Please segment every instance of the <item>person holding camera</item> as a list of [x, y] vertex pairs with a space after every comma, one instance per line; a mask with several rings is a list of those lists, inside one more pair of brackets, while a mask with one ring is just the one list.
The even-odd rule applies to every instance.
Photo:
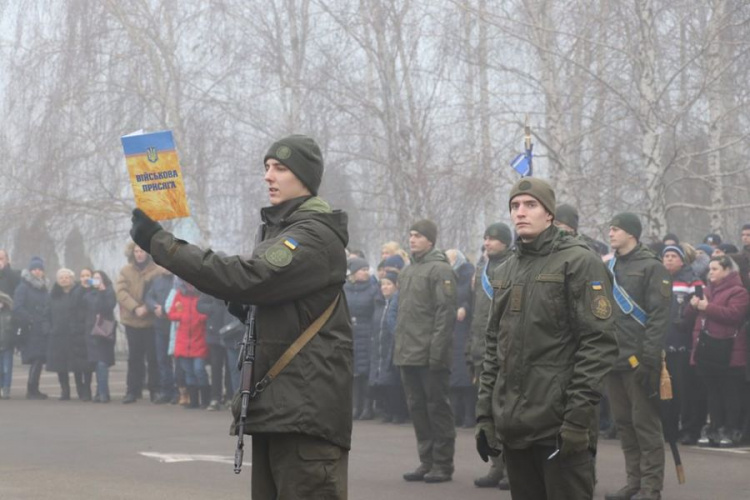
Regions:
[[708, 408], [711, 422], [698, 444], [726, 447], [736, 446], [740, 442], [742, 425], [741, 416], [745, 367], [747, 362], [747, 342], [743, 327], [750, 304], [750, 296], [743, 285], [735, 264], [730, 257], [723, 255], [712, 258], [709, 265], [708, 284], [704, 298], [692, 297], [685, 316], [696, 319], [693, 334], [691, 361], [705, 381], [708, 395]]

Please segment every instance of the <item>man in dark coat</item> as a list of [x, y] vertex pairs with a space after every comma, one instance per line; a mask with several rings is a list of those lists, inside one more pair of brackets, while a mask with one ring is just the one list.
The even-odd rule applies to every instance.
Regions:
[[21, 274], [21, 282], [16, 289], [13, 299], [13, 310], [14, 320], [21, 330], [21, 338], [20, 345], [23, 364], [30, 365], [27, 387], [26, 399], [47, 399], [47, 395], [39, 391], [39, 381], [46, 358], [48, 337], [51, 328], [49, 314], [50, 297], [48, 291], [48, 284], [45, 276], [43, 259], [33, 256], [27, 269], [23, 270]]
[[[476, 271], [474, 286], [474, 295], [473, 318], [471, 326], [471, 337], [466, 346], [465, 355], [467, 365], [471, 371], [475, 386], [478, 384], [484, 358], [487, 326], [490, 315], [493, 295], [492, 281], [496, 269], [512, 255], [510, 248], [512, 241], [512, 231], [506, 224], [498, 222], [490, 225], [485, 231], [483, 247], [487, 258], [486, 263]], [[487, 474], [474, 480], [475, 487], [496, 487], [507, 491], [510, 487], [504, 472], [505, 468], [502, 457], [491, 457], [491, 465]]]
[[618, 491], [604, 496], [608, 500], [658, 500], [663, 487], [665, 452], [659, 401], [659, 387], [662, 350], [669, 323], [672, 294], [672, 282], [666, 269], [657, 256], [640, 242], [642, 228], [638, 215], [625, 212], [614, 216], [610, 223], [610, 243], [616, 254], [608, 266], [614, 278], [614, 289], [617, 302], [613, 313], [620, 352], [614, 367], [606, 380], [610, 403], [625, 457], [627, 484]]
[[445, 482], [451, 480], [454, 469], [453, 459], [455, 448], [455, 424], [449, 396], [449, 383], [452, 352], [452, 336], [456, 315], [456, 290], [455, 275], [444, 253], [436, 248], [437, 227], [431, 220], [421, 220], [411, 226], [409, 236], [412, 264], [404, 269], [399, 277], [400, 287], [394, 361], [401, 371], [401, 376], [416, 434], [420, 464], [417, 469], [402, 476], [407, 481]]
[[512, 219], [519, 237], [513, 255], [496, 270], [493, 282], [493, 304], [487, 332], [485, 359], [481, 375], [477, 410], [476, 445], [481, 458], [487, 462], [488, 455], [499, 454], [500, 444], [506, 461], [512, 496], [515, 500], [592, 499], [594, 487], [593, 457], [598, 427], [596, 408], [601, 396], [599, 389], [617, 354], [612, 317], [611, 281], [601, 260], [581, 241], [554, 227], [555, 194], [548, 182], [537, 178], [523, 178], [511, 189], [509, 206]]
[[139, 210], [134, 211], [131, 235], [142, 248], [152, 254], [156, 262], [204, 292], [232, 303], [232, 311], [238, 311], [249, 305], [255, 305], [256, 357], [253, 372], [254, 381], [259, 382], [274, 364], [307, 327], [332, 307], [333, 312], [320, 330], [286, 367], [250, 404], [245, 432], [252, 435], [252, 498], [306, 499], [311, 498], [343, 499], [347, 497], [347, 473], [352, 424], [352, 332], [345, 299], [341, 297], [346, 274], [347, 215], [334, 210], [316, 195], [323, 176], [323, 161], [319, 147], [309, 136], [293, 135], [279, 140], [270, 147], [264, 159], [270, 206], [263, 209], [259, 242], [250, 256], [221, 256], [176, 238]]
[[20, 272], [11, 268], [10, 257], [5, 249], [0, 249], [0, 292], [4, 293], [10, 297], [12, 297], [21, 279]]
[[156, 362], [159, 370], [160, 391], [154, 399], [154, 404], [163, 404], [169, 402], [176, 402], [178, 395], [175, 383], [173, 359], [169, 354], [169, 347], [172, 322], [168, 319], [165, 304], [174, 286], [174, 275], [161, 268], [162, 273], [157, 273], [150, 283], [144, 297], [144, 302], [148, 309], [154, 316], [153, 324]]

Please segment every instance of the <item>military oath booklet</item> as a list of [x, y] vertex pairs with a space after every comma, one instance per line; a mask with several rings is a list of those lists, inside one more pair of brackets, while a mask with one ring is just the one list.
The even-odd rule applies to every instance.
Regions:
[[166, 131], [147, 133], [140, 131], [121, 138], [136, 205], [154, 220], [163, 220], [190, 216], [182, 174], [172, 132]]

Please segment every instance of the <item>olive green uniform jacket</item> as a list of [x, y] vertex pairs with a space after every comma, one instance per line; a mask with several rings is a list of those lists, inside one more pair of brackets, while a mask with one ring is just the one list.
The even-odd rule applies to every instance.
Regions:
[[603, 379], [618, 356], [612, 317], [613, 307], [610, 277], [603, 263], [578, 239], [568, 235], [552, 226], [530, 243], [518, 242], [514, 255], [495, 271], [494, 296], [488, 328], [485, 358], [481, 375], [477, 408], [477, 420], [493, 418], [497, 440], [511, 449], [521, 449], [536, 445], [554, 446], [563, 421], [581, 428], [588, 428], [593, 449], [598, 423], [595, 415]]
[[[487, 331], [487, 326], [491, 311], [492, 299], [488, 297], [482, 284], [482, 276], [484, 272], [484, 268], [478, 268], [476, 274], [474, 282], [474, 293], [473, 316], [471, 326], [471, 333], [470, 338], [465, 347], [465, 357], [467, 365], [473, 368], [476, 367], [480, 369], [484, 358], [485, 348], [485, 339]], [[487, 272], [490, 282], [494, 279], [494, 275], [496, 268], [506, 261], [512, 254], [511, 249], [506, 249], [497, 255], [489, 259], [489, 265]], [[478, 375], [478, 369], [474, 375]]]
[[450, 369], [452, 357], [452, 336], [457, 313], [456, 298], [456, 280], [455, 275], [444, 253], [434, 248], [421, 257], [412, 256], [412, 263], [403, 270], [399, 277], [399, 295], [398, 314], [395, 332], [394, 364], [398, 366], [428, 366], [432, 369]]
[[319, 437], [348, 450], [351, 442], [352, 418], [352, 334], [346, 302], [341, 290], [346, 276], [347, 215], [340, 211], [332, 212], [328, 204], [318, 197], [302, 197], [263, 210], [262, 240], [250, 256], [220, 256], [177, 239], [165, 230], [152, 237], [151, 248], [155, 261], [204, 292], [226, 301], [256, 305], [255, 326], [257, 342], [253, 379], [258, 382], [277, 360], [314, 320], [319, 317], [337, 296], [342, 296], [331, 317], [317, 334], [266, 389], [250, 402], [246, 430], [247, 434], [274, 433], [297, 433]]
[[661, 365], [661, 354], [670, 319], [670, 313], [672, 286], [670, 275], [659, 259], [651, 250], [639, 243], [628, 255], [617, 256], [614, 271], [617, 283], [646, 313], [647, 319], [645, 327], [639, 324], [633, 317], [622, 312], [616, 305], [614, 313], [617, 338], [620, 350], [619, 356], [615, 365], [615, 370], [632, 370], [628, 359], [634, 355], [641, 362], [653, 369], [659, 369]]

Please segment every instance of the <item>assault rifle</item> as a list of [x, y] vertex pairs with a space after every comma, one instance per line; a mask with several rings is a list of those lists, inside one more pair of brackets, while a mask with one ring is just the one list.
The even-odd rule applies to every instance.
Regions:
[[237, 363], [241, 376], [241, 407], [237, 426], [236, 428], [238, 439], [235, 452], [234, 467], [235, 475], [241, 472], [244, 450], [244, 433], [249, 403], [256, 392], [252, 382], [253, 376], [253, 368], [255, 357], [256, 340], [254, 327], [255, 325], [255, 306], [250, 306], [245, 322], [245, 330]]

